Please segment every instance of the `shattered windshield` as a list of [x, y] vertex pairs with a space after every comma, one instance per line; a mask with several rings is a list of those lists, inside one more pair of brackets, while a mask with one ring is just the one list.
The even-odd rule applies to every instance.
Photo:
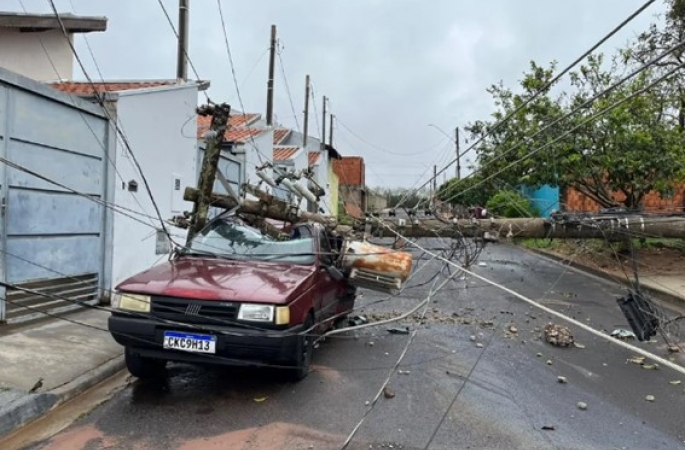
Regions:
[[216, 220], [206, 227], [192, 239], [185, 253], [189, 254], [212, 255], [230, 259], [268, 261], [283, 262], [307, 265], [314, 264], [314, 241], [312, 237], [306, 237], [284, 241], [277, 241], [266, 235], [262, 234], [259, 230], [231, 220]]

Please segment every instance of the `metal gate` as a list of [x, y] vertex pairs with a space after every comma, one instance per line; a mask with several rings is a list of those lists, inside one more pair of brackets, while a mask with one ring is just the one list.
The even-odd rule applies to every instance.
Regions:
[[17, 287], [0, 289], [0, 321], [8, 323], [31, 319], [46, 312], [55, 313], [79, 306], [80, 302], [93, 303], [99, 298], [103, 278], [104, 256], [105, 208], [99, 203], [105, 200], [106, 176], [106, 154], [108, 147], [108, 122], [101, 108], [79, 99], [73, 99], [50, 88], [0, 68], [0, 156], [4, 159], [0, 166], [0, 279]]

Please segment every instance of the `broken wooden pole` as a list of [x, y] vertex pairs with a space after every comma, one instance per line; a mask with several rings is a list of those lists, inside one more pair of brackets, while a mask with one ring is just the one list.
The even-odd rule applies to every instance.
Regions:
[[212, 194], [225, 131], [227, 129], [230, 112], [230, 106], [224, 103], [222, 104], [214, 105], [198, 108], [198, 115], [212, 115], [212, 119], [206, 146], [204, 153], [201, 170], [198, 183], [198, 196], [193, 200], [194, 204], [187, 240], [188, 244], [193, 236], [203, 228], [207, 221]]

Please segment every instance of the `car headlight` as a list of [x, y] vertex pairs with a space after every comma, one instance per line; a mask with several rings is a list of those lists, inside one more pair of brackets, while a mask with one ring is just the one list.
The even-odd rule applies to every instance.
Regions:
[[238, 314], [238, 320], [261, 322], [272, 322], [274, 318], [274, 306], [270, 305], [252, 304], [241, 304]]
[[112, 307], [116, 309], [127, 311], [146, 313], [150, 311], [150, 296], [146, 295], [131, 294], [125, 293], [115, 293], [112, 298]]

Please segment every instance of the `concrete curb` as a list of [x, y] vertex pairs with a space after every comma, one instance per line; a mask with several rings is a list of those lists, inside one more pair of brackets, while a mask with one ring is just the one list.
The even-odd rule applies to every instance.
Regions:
[[118, 355], [67, 383], [48, 392], [36, 394], [22, 394], [19, 398], [0, 408], [0, 437], [4, 437], [21, 427], [40, 418], [56, 407], [72, 399], [78, 395], [122, 370], [125, 366], [123, 355]]
[[[524, 247], [520, 247], [528, 251], [561, 263], [567, 264], [581, 271], [586, 272], [603, 279], [615, 283], [620, 283], [627, 287], [632, 287], [628, 280], [618, 280], [610, 274], [602, 270], [579, 262], [573, 261], [566, 257], [555, 253], [543, 250]], [[642, 289], [650, 295], [679, 308], [685, 307], [685, 299], [665, 290], [654, 287], [649, 285], [641, 284]]]

